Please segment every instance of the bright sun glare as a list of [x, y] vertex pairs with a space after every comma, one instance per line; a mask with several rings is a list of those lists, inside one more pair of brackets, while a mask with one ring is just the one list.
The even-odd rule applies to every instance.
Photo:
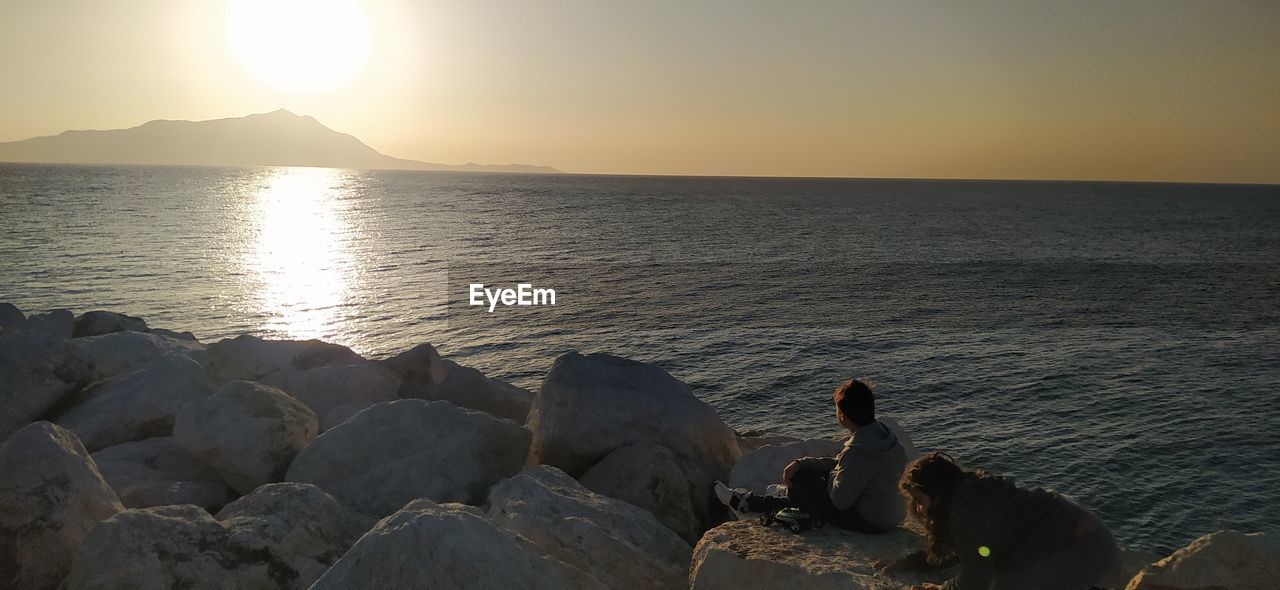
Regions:
[[345, 82], [358, 73], [368, 57], [369, 49], [368, 22], [362, 10], [354, 0], [233, 0], [227, 22], [227, 31], [232, 50], [253, 74], [272, 86], [289, 91], [306, 91], [331, 89]]

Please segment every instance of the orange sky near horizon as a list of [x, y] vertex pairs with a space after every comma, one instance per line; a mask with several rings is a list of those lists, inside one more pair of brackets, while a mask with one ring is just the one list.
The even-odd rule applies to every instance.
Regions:
[[[329, 88], [282, 87], [260, 77], [228, 37], [232, 0], [140, 0], [82, 3], [6, 0], [0, 20], [1, 142], [69, 130], [131, 127], [153, 119], [210, 119], [286, 108], [353, 135], [388, 155], [427, 161], [543, 164], [583, 173], [1130, 180], [1280, 183], [1280, 2], [1148, 0], [1067, 3], [1017, 0], [764, 2], [752, 0], [621, 2], [550, 0], [544, 2], [348, 0], [364, 14], [367, 56], [350, 77]], [[348, 53], [327, 56], [333, 65]]]

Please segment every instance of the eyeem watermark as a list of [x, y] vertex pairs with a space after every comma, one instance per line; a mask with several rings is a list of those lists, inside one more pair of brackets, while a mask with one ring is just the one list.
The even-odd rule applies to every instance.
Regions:
[[484, 306], [487, 299], [488, 305], [488, 312], [492, 313], [500, 302], [503, 306], [531, 306], [556, 305], [556, 294], [554, 289], [535, 288], [529, 283], [518, 283], [515, 289], [506, 288], [488, 289], [482, 284], [472, 282], [469, 286], [469, 305], [474, 306]]

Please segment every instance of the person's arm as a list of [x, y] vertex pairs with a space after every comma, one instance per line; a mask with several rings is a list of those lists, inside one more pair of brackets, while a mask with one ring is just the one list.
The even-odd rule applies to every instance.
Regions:
[[857, 465], [858, 453], [850, 451], [843, 454], [839, 459], [840, 469], [833, 471], [829, 486], [829, 492], [832, 503], [839, 510], [847, 510], [853, 506], [871, 479], [872, 469], [868, 469], [865, 465]]

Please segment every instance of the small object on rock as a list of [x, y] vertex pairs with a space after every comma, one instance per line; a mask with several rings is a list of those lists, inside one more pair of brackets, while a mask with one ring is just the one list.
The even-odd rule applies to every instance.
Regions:
[[762, 513], [759, 520], [762, 525], [767, 527], [776, 524], [780, 525], [797, 534], [810, 529], [821, 528], [825, 526], [825, 522], [798, 508], [784, 508], [779, 510]]

